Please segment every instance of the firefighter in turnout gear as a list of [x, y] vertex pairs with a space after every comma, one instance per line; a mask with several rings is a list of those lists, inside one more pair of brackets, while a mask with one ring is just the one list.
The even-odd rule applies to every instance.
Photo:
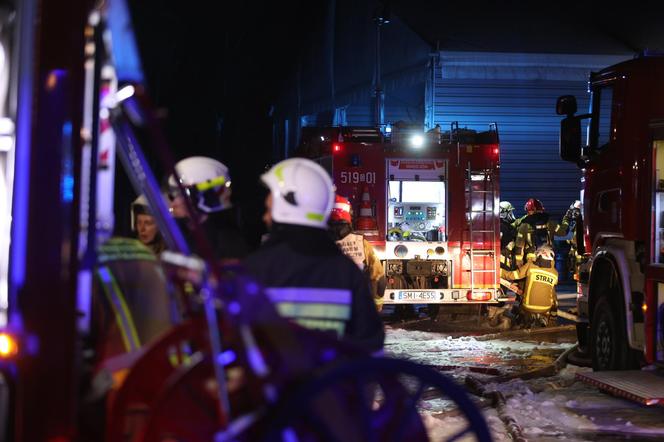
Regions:
[[166, 245], [157, 225], [147, 200], [144, 195], [140, 195], [131, 205], [131, 229], [135, 234], [137, 239], [155, 253], [157, 256], [166, 249]]
[[534, 261], [529, 261], [514, 271], [501, 270], [501, 277], [510, 281], [522, 281], [523, 285], [518, 312], [521, 316], [544, 315], [550, 314], [555, 316], [557, 309], [557, 299], [555, 287], [558, 281], [558, 274], [555, 268], [555, 258], [553, 250], [549, 245], [543, 245], [536, 250], [536, 257]]
[[568, 258], [568, 269], [571, 271], [575, 278], [578, 276], [578, 269], [584, 258], [583, 247], [583, 222], [581, 212], [581, 203], [578, 199], [568, 208], [567, 216], [570, 220], [570, 229], [572, 232], [571, 239], [568, 240], [570, 247]]
[[550, 214], [546, 213], [542, 202], [534, 198], [530, 198], [525, 205], [526, 216], [520, 218], [515, 242], [514, 253], [517, 267], [522, 266], [525, 262], [535, 259], [535, 252], [540, 246], [547, 245], [553, 248], [553, 238], [556, 236], [562, 237], [567, 235], [569, 228], [569, 219], [567, 214], [563, 218], [562, 223], [558, 223], [550, 218]]
[[343, 252], [355, 262], [367, 275], [371, 284], [371, 292], [378, 311], [382, 311], [383, 301], [383, 296], [386, 285], [385, 273], [382, 265], [375, 253], [373, 246], [361, 235], [353, 233], [352, 220], [352, 212], [350, 203], [347, 198], [337, 195], [335, 199], [335, 204], [332, 210], [329, 222], [331, 231], [336, 242]]
[[185, 195], [180, 195], [180, 189], [173, 174], [169, 178], [168, 183], [169, 187], [170, 211], [180, 226], [187, 240], [194, 252], [198, 252], [190, 226], [190, 219], [184, 197], [188, 198], [196, 211], [203, 230], [213, 252], [221, 264], [233, 264], [238, 262], [248, 254], [248, 247], [242, 235], [234, 208], [231, 202], [231, 179], [229, 169], [222, 163], [212, 158], [197, 156], [182, 159], [175, 165], [181, 185], [184, 187]]
[[329, 233], [328, 220], [335, 201], [334, 187], [331, 178], [323, 168], [313, 161], [301, 158], [292, 158], [278, 163], [260, 178], [270, 191], [266, 198], [266, 213], [263, 219], [270, 230], [269, 237], [259, 250], [248, 257], [245, 262], [247, 271], [266, 287], [265, 291], [281, 315], [305, 327], [326, 331], [368, 352], [382, 352], [384, 337], [383, 326], [371, 295], [367, 277], [350, 258], [344, 255]]
[[514, 207], [509, 201], [501, 201], [499, 206], [500, 208], [500, 218], [501, 256], [500, 260], [502, 269], [513, 270], [514, 260], [514, 242], [516, 238], [516, 232], [514, 212]]
[[97, 373], [103, 370], [112, 374], [115, 382], [121, 381], [129, 366], [144, 344], [153, 340], [174, 324], [174, 312], [165, 276], [155, 254], [137, 240], [126, 238], [111, 238], [99, 247], [92, 303], [90, 345], [94, 350], [93, 372]]

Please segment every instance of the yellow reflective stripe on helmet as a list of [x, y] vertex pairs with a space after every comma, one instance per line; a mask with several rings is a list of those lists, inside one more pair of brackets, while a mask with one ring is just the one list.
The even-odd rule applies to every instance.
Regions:
[[226, 183], [226, 177], [220, 176], [197, 184], [195, 186], [198, 191], [202, 192], [206, 191], [215, 187], [222, 186]]
[[283, 165], [279, 165], [274, 168], [274, 173], [276, 177], [278, 180], [280, 186], [283, 186], [284, 182], [283, 173], [284, 166]]
[[100, 267], [97, 271], [100, 278], [105, 295], [113, 311], [117, 325], [120, 331], [123, 343], [127, 352], [138, 350], [141, 346], [132, 316], [127, 306], [123, 295], [115, 279], [110, 271], [107, 267]]
[[306, 218], [310, 220], [317, 221], [324, 221], [324, 216], [323, 214], [315, 213], [311, 213], [311, 212], [306, 214]]

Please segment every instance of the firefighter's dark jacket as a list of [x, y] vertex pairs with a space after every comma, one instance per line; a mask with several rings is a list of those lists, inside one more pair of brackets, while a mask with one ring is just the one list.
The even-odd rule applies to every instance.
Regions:
[[[230, 208], [221, 211], [209, 214], [202, 226], [203, 233], [217, 259], [223, 261], [229, 261], [246, 257], [248, 253], [248, 247], [243, 237], [234, 208]], [[178, 222], [184, 234], [186, 239], [194, 253], [201, 254], [199, 250], [193, 234], [186, 225], [187, 221], [179, 218]]]
[[384, 339], [384, 328], [369, 290], [369, 280], [353, 261], [342, 253], [327, 231], [315, 228], [283, 224], [274, 224], [269, 237], [260, 249], [246, 259], [247, 271], [266, 287], [267, 294], [275, 304], [280, 314], [306, 327], [337, 332], [341, 338], [371, 352], [381, 351]]

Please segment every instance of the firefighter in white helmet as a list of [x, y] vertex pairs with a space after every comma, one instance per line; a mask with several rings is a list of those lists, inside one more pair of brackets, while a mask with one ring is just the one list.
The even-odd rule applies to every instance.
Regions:
[[197, 211], [197, 215], [216, 258], [223, 263], [233, 263], [246, 256], [247, 252], [247, 247], [237, 221], [237, 217], [231, 202], [231, 179], [229, 170], [223, 163], [211, 158], [199, 156], [193, 156], [179, 161], [175, 167], [180, 182], [185, 191], [185, 195], [181, 194], [176, 178], [172, 174], [169, 178], [169, 197], [171, 201], [169, 209], [183, 230], [188, 241], [195, 252], [198, 248], [191, 234], [190, 216], [184, 197], [188, 198], [192, 207]]
[[516, 232], [514, 212], [514, 206], [508, 201], [501, 201], [499, 205], [501, 246], [501, 269], [514, 270], [513, 264], [514, 260], [513, 252], [514, 246], [514, 242], [516, 238]]
[[507, 271], [501, 268], [501, 277], [510, 281], [521, 281], [523, 285], [522, 292], [520, 299], [519, 312], [522, 316], [535, 315], [550, 315], [555, 316], [557, 312], [557, 297], [555, 288], [558, 281], [558, 274], [555, 268], [555, 256], [552, 247], [546, 244], [539, 247], [535, 253], [536, 256], [535, 261], [528, 261], [517, 270], [513, 271]]
[[144, 195], [139, 195], [131, 205], [131, 230], [139, 241], [151, 250], [158, 255], [166, 249], [166, 245], [147, 201]]
[[246, 259], [247, 271], [266, 287], [266, 292], [281, 315], [305, 327], [327, 331], [370, 352], [381, 351], [384, 338], [383, 326], [371, 296], [367, 278], [354, 262], [342, 253], [329, 234], [327, 222], [335, 200], [334, 186], [329, 175], [321, 166], [307, 159], [293, 158], [278, 163], [260, 178], [270, 191], [266, 198], [266, 212], [264, 219], [270, 231], [269, 237], [259, 250]]

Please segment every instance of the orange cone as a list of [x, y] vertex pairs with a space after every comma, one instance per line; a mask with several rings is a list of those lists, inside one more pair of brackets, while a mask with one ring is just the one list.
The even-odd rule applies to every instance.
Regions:
[[370, 195], [368, 186], [364, 186], [360, 204], [359, 215], [356, 222], [357, 230], [377, 230], [377, 222], [373, 214]]

